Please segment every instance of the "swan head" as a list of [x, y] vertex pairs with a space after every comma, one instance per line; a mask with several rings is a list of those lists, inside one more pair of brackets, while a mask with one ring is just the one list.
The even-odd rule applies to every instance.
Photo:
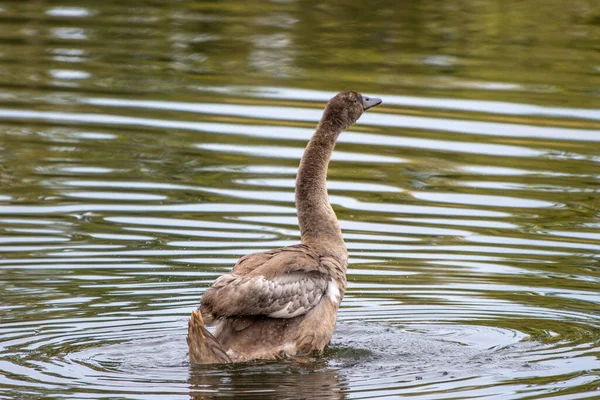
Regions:
[[376, 106], [382, 103], [382, 99], [367, 96], [355, 91], [346, 91], [339, 93], [329, 101], [322, 118], [323, 121], [343, 130], [355, 123], [365, 111], [372, 107]]

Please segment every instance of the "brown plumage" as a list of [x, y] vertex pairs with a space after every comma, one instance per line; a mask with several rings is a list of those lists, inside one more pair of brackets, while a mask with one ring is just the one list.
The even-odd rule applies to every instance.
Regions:
[[[301, 160], [296, 182], [296, 201], [302, 244], [243, 256], [230, 272], [218, 278], [202, 297], [199, 310], [192, 313], [188, 330], [188, 341], [190, 361], [195, 364], [223, 363], [297, 356], [321, 353], [330, 340], [335, 326], [339, 305], [345, 293], [348, 255], [337, 218], [328, 200], [326, 178], [329, 161], [339, 134], [358, 120], [364, 110], [382, 103], [380, 99], [366, 97], [354, 91], [340, 93], [330, 100]], [[216, 325], [214, 336], [205, 328], [204, 322]]]
[[211, 364], [230, 363], [231, 359], [226, 353], [216, 338], [205, 328], [203, 319], [200, 311], [193, 311], [188, 324], [188, 335], [187, 340], [190, 351], [190, 358], [194, 358], [196, 360], [202, 360], [202, 364]]

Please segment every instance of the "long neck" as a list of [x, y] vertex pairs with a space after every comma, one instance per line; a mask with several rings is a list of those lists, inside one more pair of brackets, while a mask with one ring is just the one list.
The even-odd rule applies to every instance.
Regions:
[[302, 243], [309, 245], [320, 253], [326, 255], [334, 255], [341, 259], [347, 258], [347, 252], [337, 218], [329, 202], [326, 184], [328, 166], [337, 138], [342, 130], [322, 120], [306, 148], [299, 167], [296, 183], [296, 202]]

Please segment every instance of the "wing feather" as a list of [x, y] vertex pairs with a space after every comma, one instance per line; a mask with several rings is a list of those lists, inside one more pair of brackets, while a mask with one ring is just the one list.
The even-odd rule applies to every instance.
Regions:
[[201, 298], [201, 310], [203, 314], [214, 319], [237, 316], [263, 315], [275, 318], [291, 318], [304, 314], [317, 305], [326, 292], [330, 276], [326, 274], [318, 256], [304, 246], [293, 246], [264, 253], [256, 253], [242, 258], [230, 273], [219, 277]]

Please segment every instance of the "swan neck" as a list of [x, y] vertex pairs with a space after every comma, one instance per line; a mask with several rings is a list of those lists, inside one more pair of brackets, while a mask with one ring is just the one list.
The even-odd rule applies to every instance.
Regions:
[[296, 184], [296, 202], [302, 243], [309, 245], [323, 254], [329, 254], [341, 258], [347, 258], [347, 252], [337, 217], [330, 204], [326, 184], [328, 166], [337, 138], [342, 130], [333, 126], [325, 121], [321, 121], [306, 148], [299, 167]]

